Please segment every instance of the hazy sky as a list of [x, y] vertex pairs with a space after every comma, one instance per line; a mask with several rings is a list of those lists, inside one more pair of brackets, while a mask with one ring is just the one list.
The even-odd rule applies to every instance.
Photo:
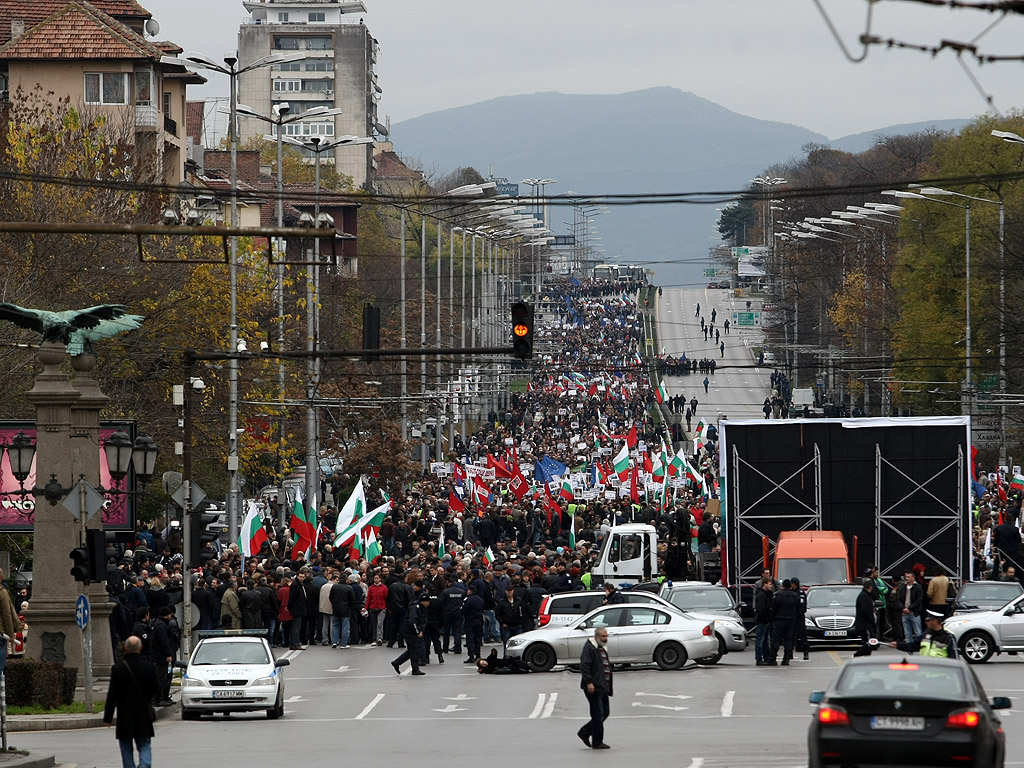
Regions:
[[[847, 61], [812, 0], [517, 0], [513, 3], [478, 0], [366, 0], [365, 22], [380, 43], [379, 81], [384, 90], [380, 113], [395, 122], [425, 113], [505, 95], [543, 91], [574, 93], [615, 93], [666, 85], [689, 91], [745, 115], [797, 124], [833, 138], [900, 123], [972, 116], [986, 111], [986, 103], [950, 51], [934, 57], [924, 53], [873, 46], [862, 64]], [[237, 25], [248, 16], [239, 0], [140, 0], [161, 24], [160, 37], [218, 58], [236, 46]], [[873, 34], [931, 46], [944, 39], [969, 43], [998, 18], [991, 14], [889, 0], [875, 4]], [[1002, 113], [1021, 106], [1022, 63], [975, 65], [969, 66]], [[859, 55], [858, 37], [865, 29], [867, 0], [820, 0], [849, 50]], [[982, 54], [1024, 54], [1024, 18], [1009, 16], [977, 41]], [[227, 94], [227, 81], [213, 80], [208, 87], [189, 90], [199, 96]], [[637, 115], [638, 138], [643, 136], [643, 115]], [[557, 115], [552, 115], [552, 135], [557, 137]]]

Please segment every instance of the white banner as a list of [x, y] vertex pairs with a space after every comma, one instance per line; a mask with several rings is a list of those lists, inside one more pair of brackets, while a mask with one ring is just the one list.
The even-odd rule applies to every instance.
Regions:
[[492, 467], [482, 467], [474, 465], [466, 465], [465, 469], [468, 478], [476, 477], [480, 477], [486, 480], [495, 480], [495, 469]]

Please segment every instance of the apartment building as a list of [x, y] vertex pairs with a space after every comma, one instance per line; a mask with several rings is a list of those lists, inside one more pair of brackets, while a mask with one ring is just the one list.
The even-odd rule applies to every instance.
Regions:
[[[306, 56], [302, 60], [254, 69], [239, 77], [239, 102], [269, 116], [275, 103], [288, 102], [292, 116], [316, 106], [343, 109], [342, 114], [319, 121], [298, 121], [285, 127], [285, 133], [303, 141], [317, 135], [326, 142], [343, 136], [367, 137], [383, 131], [377, 120], [377, 105], [381, 92], [374, 69], [379, 47], [359, 15], [366, 12], [363, 2], [340, 2], [336, 0], [248, 0], [242, 4], [251, 15], [239, 29], [239, 66], [243, 67], [274, 52], [300, 52]], [[351, 176], [356, 188], [374, 189], [373, 144], [337, 147], [333, 152], [323, 152], [321, 159], [334, 162], [339, 172]], [[242, 139], [272, 133], [272, 126], [256, 119], [241, 117], [240, 134]]]
[[69, 97], [73, 105], [107, 114], [111, 124], [130, 126], [136, 149], [153, 157], [158, 177], [168, 184], [177, 184], [184, 178], [185, 146], [186, 86], [205, 82], [204, 78], [179, 66], [161, 64], [161, 56], [179, 54], [182, 49], [173, 43], [150, 40], [160, 29], [148, 11], [133, 0], [0, 0], [0, 100], [5, 102], [38, 89], [55, 100]]

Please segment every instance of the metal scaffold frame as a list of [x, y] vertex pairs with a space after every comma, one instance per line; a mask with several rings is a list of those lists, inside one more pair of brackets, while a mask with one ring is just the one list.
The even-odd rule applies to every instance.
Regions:
[[[780, 490], [808, 512], [782, 515], [773, 514], [770, 520], [788, 519], [801, 522], [792, 526], [788, 530], [820, 529], [822, 513], [821, 474], [821, 451], [815, 442], [813, 457], [801, 465], [781, 481], [777, 481], [740, 456], [735, 445], [732, 449], [733, 483], [729, 493], [735, 500], [735, 510], [736, 534], [732, 541], [733, 555], [739, 584], [756, 579], [760, 574], [762, 564], [759, 559], [751, 563], [745, 563], [742, 558], [743, 533], [751, 533], [759, 539], [768, 535], [757, 526], [758, 515], [751, 514], [755, 507]], [[748, 468], [759, 475], [771, 485], [771, 489], [745, 507], [741, 507], [740, 466]], [[814, 468], [814, 503], [813, 507], [783, 487], [812, 464]]]
[[[966, 498], [963, 487], [966, 472], [965, 459], [962, 447], [958, 445], [956, 458], [923, 481], [912, 477], [893, 462], [882, 456], [880, 445], [875, 443], [876, 460], [875, 503], [876, 517], [875, 549], [882, 578], [892, 575], [897, 568], [909, 566], [899, 558], [885, 557], [882, 549], [883, 527], [890, 530], [913, 550], [926, 556], [944, 569], [949, 576], [954, 576], [962, 572], [965, 509], [962, 508]], [[900, 498], [883, 509], [882, 495], [883, 471], [888, 466], [914, 486]], [[935, 500], [936, 508], [949, 510], [949, 515], [898, 514], [898, 508], [920, 491]], [[952, 527], [956, 531], [955, 562], [948, 564], [928, 550], [928, 545]], [[957, 492], [956, 503], [952, 504], [933, 493], [926, 486], [950, 472], [955, 472]], [[897, 525], [900, 520], [931, 520], [936, 522], [936, 529], [922, 541], [914, 541]], [[888, 562], [888, 566], [882, 566], [882, 562]]]

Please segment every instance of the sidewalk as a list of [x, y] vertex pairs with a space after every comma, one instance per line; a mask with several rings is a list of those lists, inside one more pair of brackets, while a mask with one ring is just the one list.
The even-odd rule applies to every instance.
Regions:
[[8, 753], [0, 753], [0, 768], [50, 768], [55, 765], [55, 757], [51, 755], [28, 754], [17, 752], [10, 752]]
[[[8, 716], [7, 723], [8, 733], [34, 731], [67, 730], [97, 727], [104, 727], [102, 708], [92, 714], [84, 713], [48, 715], [26, 715]], [[180, 714], [180, 704], [177, 700], [173, 705], [162, 707], [157, 707], [156, 712], [158, 721]], [[8, 765], [2, 761], [6, 756], [0, 753], [0, 768]]]

